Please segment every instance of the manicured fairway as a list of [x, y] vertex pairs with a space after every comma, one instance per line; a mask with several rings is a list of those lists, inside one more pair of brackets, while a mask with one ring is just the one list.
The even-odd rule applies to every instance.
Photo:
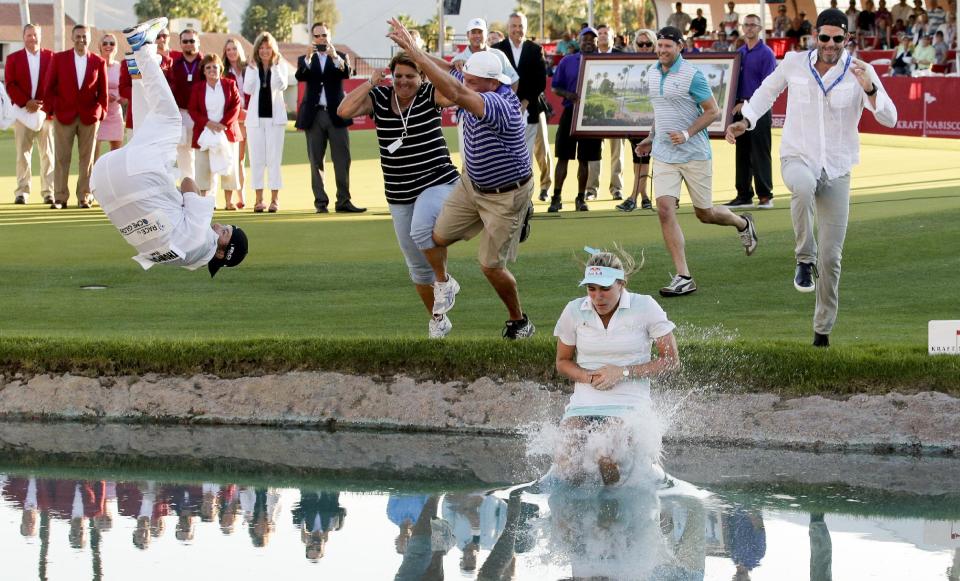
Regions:
[[[13, 144], [10, 132], [0, 135], [0, 323], [0, 337], [71, 337], [129, 339], [386, 337], [420, 338], [426, 335], [427, 316], [410, 285], [389, 218], [371, 132], [353, 132], [352, 186], [355, 203], [372, 208], [364, 217], [313, 214], [303, 136], [293, 132], [287, 134], [281, 212], [277, 215], [218, 212], [217, 220], [239, 224], [249, 232], [252, 251], [241, 269], [224, 270], [214, 281], [205, 273], [158, 267], [146, 273], [130, 258], [133, 252], [99, 210], [48, 210], [35, 194], [28, 206], [13, 206]], [[960, 318], [960, 276], [956, 265], [960, 247], [960, 145], [956, 141], [865, 136], [861, 165], [854, 171], [852, 212], [844, 258], [840, 316], [833, 338], [835, 346], [880, 344], [925, 347], [928, 319]], [[775, 169], [776, 209], [755, 212], [761, 241], [756, 255], [746, 258], [732, 229], [700, 225], [687, 204], [681, 210], [690, 264], [701, 290], [689, 297], [660, 301], [679, 327], [681, 341], [734, 338], [761, 343], [776, 340], [807, 344], [811, 338], [812, 295], [800, 295], [792, 288], [793, 242], [787, 194]], [[576, 287], [585, 244], [606, 248], [616, 242], [646, 257], [646, 267], [629, 285], [633, 291], [651, 294], [668, 281], [672, 266], [664, 249], [656, 216], [650, 212], [618, 213], [605, 187], [588, 214], [546, 215], [546, 205], [538, 203], [532, 239], [521, 247], [520, 259], [513, 269], [520, 283], [522, 301], [544, 340], [549, 340], [562, 305], [582, 292]], [[497, 337], [506, 314], [475, 266], [476, 242], [466, 242], [451, 249], [451, 269], [464, 288], [451, 315], [455, 337]], [[714, 141], [715, 202], [733, 198], [733, 146]], [[572, 203], [576, 185], [569, 179], [563, 196]], [[90, 284], [107, 285], [107, 290], [80, 290]], [[605, 160], [603, 179], [606, 184], [609, 166]], [[632, 167], [624, 179], [632, 184]]]

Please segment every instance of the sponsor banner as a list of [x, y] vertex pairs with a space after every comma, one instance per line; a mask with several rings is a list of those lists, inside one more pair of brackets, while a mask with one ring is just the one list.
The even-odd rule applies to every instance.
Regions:
[[[926, 125], [926, 137], [960, 138], [960, 108], [953, 106], [954, 94], [960, 91], [960, 78], [944, 77], [881, 77], [882, 84], [897, 108], [898, 120], [896, 127], [888, 128], [879, 124], [868, 110], [863, 111], [859, 128], [862, 133], [914, 136], [924, 136], [924, 125]], [[782, 127], [785, 119], [787, 90], [778, 99], [773, 108], [773, 127]], [[926, 105], [926, 121], [924, 117], [924, 109]]]
[[960, 320], [930, 320], [928, 326], [928, 355], [960, 355]]

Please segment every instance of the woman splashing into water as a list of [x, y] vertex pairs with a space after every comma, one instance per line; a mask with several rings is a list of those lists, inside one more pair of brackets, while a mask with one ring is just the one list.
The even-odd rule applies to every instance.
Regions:
[[[563, 375], [577, 383], [560, 425], [561, 435], [554, 459], [554, 471], [559, 478], [577, 483], [599, 471], [600, 480], [607, 485], [618, 483], [640, 457], [656, 464], [659, 455], [661, 430], [650, 399], [649, 378], [677, 369], [680, 363], [673, 331], [675, 326], [652, 297], [630, 292], [626, 289], [627, 277], [641, 268], [629, 254], [618, 249], [616, 253], [587, 248], [590, 254], [580, 286], [587, 286], [587, 296], [568, 302], [559, 319], [554, 332], [557, 339], [556, 369]], [[651, 343], [656, 343], [658, 357], [651, 360]]]

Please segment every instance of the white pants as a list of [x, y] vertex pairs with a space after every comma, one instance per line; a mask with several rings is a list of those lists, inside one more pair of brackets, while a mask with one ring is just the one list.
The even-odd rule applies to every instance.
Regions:
[[259, 125], [254, 127], [247, 125], [247, 141], [249, 149], [249, 157], [251, 169], [251, 181], [254, 189], [264, 189], [264, 175], [265, 171], [269, 173], [268, 188], [272, 190], [282, 189], [281, 166], [285, 134], [285, 125], [275, 125], [268, 120], [260, 119]]
[[535, 162], [538, 167], [540, 175], [540, 190], [549, 192], [552, 184], [553, 163], [548, 141], [546, 116], [542, 111], [539, 116], [538, 123], [525, 125], [525, 137], [527, 148], [531, 155], [531, 166]]
[[181, 180], [188, 177], [192, 179], [195, 177], [195, 157], [194, 150], [192, 146], [192, 140], [194, 124], [192, 119], [186, 109], [179, 109], [182, 122], [182, 135], [179, 143], [177, 146], [177, 165], [180, 171], [180, 176]]

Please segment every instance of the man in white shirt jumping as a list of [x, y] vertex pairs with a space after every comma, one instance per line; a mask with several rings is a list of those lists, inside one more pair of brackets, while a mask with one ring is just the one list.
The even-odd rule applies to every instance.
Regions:
[[[872, 66], [854, 58], [842, 48], [849, 38], [847, 16], [837, 9], [826, 9], [817, 18], [816, 48], [808, 52], [791, 52], [742, 107], [743, 120], [729, 125], [725, 139], [732, 144], [746, 131], [752, 129], [759, 118], [768, 111], [783, 90], [789, 87], [786, 117], [780, 149], [782, 178], [792, 194], [791, 209], [796, 242], [795, 251], [797, 262], [793, 286], [800, 292], [816, 292], [813, 346], [827, 347], [837, 314], [841, 255], [849, 216], [850, 169], [859, 162], [859, 143], [858, 124], [864, 108], [872, 112], [879, 123], [887, 127], [896, 126], [897, 112]], [[817, 221], [817, 234], [814, 238], [814, 217]], [[813, 280], [819, 275], [819, 285]]]
[[126, 61], [132, 75], [140, 74], [149, 111], [131, 140], [124, 147], [101, 156], [91, 173], [93, 194], [113, 224], [117, 227], [124, 239], [139, 251], [134, 258], [145, 270], [157, 264], [178, 266], [194, 270], [206, 265], [212, 277], [223, 266], [232, 267], [241, 263], [247, 253], [247, 238], [242, 230], [234, 226], [211, 223], [216, 198], [198, 194], [197, 184], [190, 178], [183, 179], [179, 189], [175, 184], [176, 147], [181, 137], [181, 115], [170, 88], [156, 58], [155, 36], [167, 25], [167, 19], [161, 17], [124, 30], [134, 55]]

